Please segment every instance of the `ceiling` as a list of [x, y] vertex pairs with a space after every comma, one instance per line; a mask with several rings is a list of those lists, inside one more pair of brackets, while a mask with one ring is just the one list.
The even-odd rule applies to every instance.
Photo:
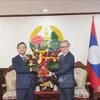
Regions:
[[45, 13], [41, 12], [42, 9], [47, 8], [49, 11], [45, 14], [50, 14], [65, 13], [87, 13], [96, 12], [100, 12], [100, 0], [0, 0], [0, 15], [21, 15], [36, 14], [43, 14]]

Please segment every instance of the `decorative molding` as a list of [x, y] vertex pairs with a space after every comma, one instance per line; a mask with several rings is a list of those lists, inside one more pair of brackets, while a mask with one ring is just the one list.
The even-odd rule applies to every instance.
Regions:
[[22, 14], [8, 15], [0, 15], [0, 17], [25, 17], [38, 16], [56, 16], [69, 15], [87, 15], [96, 14], [100, 14], [100, 12], [82, 12], [84, 13], [78, 12], [80, 13], [61, 13], [47, 14]]

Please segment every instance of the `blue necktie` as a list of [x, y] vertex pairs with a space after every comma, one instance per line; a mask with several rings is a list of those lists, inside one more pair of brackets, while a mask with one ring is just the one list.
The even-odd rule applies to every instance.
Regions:
[[25, 60], [25, 57], [23, 55], [22, 59]]

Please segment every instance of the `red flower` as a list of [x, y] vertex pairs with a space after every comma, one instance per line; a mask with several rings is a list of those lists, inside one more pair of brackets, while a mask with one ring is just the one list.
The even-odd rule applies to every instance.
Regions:
[[36, 59], [39, 59], [39, 55], [36, 55]]
[[29, 55], [30, 60], [32, 57], [32, 55]]
[[58, 57], [58, 54], [56, 53], [54, 53], [54, 57]]
[[39, 52], [37, 52], [36, 55], [39, 55]]
[[37, 62], [37, 60], [34, 59], [33, 62], [35, 65]]
[[44, 54], [41, 55], [44, 57], [48, 57], [46, 56], [48, 55], [46, 51]]
[[26, 63], [29, 63], [30, 61], [30, 59], [26, 59]]
[[47, 62], [50, 62], [50, 59], [47, 59]]
[[42, 66], [46, 66], [47, 65], [45, 61], [43, 59], [42, 62], [39, 64]]
[[49, 57], [52, 53], [53, 52], [48, 52]]
[[53, 58], [50, 58], [50, 62], [54, 62]]
[[56, 59], [56, 62], [58, 62], [58, 59]]
[[44, 58], [41, 60], [44, 62], [47, 60]]
[[59, 48], [57, 48], [56, 52], [60, 53], [61, 51], [61, 49]]

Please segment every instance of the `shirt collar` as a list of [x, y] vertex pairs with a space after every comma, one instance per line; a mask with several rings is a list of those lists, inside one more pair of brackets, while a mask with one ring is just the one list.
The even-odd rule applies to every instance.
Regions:
[[25, 56], [19, 54], [19, 56], [23, 58], [24, 57], [26, 56], [24, 55]]
[[68, 52], [62, 55], [66, 56], [64, 55], [68, 54], [69, 50]]

